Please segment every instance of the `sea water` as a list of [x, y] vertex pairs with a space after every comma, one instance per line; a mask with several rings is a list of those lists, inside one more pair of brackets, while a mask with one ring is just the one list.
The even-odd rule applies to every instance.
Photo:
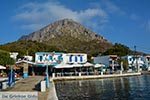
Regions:
[[67, 81], [55, 82], [55, 85], [57, 93], [59, 100], [149, 100], [150, 98], [150, 75], [142, 75], [140, 76], [125, 77], [115, 78], [100, 79], [88, 80], [69, 81]]

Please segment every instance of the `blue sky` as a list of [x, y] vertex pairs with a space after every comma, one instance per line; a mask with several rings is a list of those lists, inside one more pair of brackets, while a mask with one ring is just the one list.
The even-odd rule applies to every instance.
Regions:
[[143, 52], [150, 53], [150, 40], [149, 42], [150, 34], [150, 0], [1, 0], [0, 3], [0, 39], [0, 44], [16, 41], [23, 35], [31, 33], [53, 22], [66, 18], [70, 18], [82, 24], [90, 29], [95, 32], [101, 35], [111, 42], [114, 43], [121, 43], [129, 47], [133, 50], [135, 45], [137, 46], [137, 50]]

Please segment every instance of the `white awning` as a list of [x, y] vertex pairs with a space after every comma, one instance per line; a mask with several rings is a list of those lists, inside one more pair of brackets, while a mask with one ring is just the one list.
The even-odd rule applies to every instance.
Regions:
[[80, 64], [73, 64], [73, 67], [82, 67], [84, 65]]
[[97, 68], [101, 67], [105, 67], [105, 65], [103, 64], [95, 64], [94, 67]]
[[73, 68], [73, 65], [65, 64], [59, 64], [54, 67], [56, 68]]
[[87, 62], [88, 63], [83, 64], [83, 66], [88, 67], [94, 66], [93, 67], [95, 66], [91, 63]]
[[0, 64], [0, 69], [6, 69], [6, 67], [5, 67], [1, 65]]
[[30, 61], [24, 60], [19, 60], [21, 61], [17, 61], [16, 64], [22, 63], [26, 63], [34, 65], [35, 63]]

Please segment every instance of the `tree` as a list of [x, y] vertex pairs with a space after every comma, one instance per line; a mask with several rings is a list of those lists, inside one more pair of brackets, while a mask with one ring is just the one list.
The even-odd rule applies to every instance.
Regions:
[[121, 62], [123, 62], [123, 68], [124, 70], [128, 70], [129, 66], [128, 65], [128, 61], [125, 59], [121, 59]]
[[14, 59], [10, 58], [10, 54], [8, 52], [1, 50], [0, 51], [0, 65], [12, 65], [16, 62], [15, 61]]
[[132, 51], [129, 49], [130, 48], [126, 46], [119, 43], [115, 43], [114, 46], [103, 53], [104, 55], [108, 54], [106, 55], [118, 55], [119, 57], [124, 56], [130, 53]]

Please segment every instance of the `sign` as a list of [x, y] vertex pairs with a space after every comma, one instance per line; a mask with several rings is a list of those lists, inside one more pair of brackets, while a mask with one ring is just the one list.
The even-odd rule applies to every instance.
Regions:
[[0, 92], [0, 100], [38, 100], [38, 92], [16, 92], [12, 91], [14, 92]]

